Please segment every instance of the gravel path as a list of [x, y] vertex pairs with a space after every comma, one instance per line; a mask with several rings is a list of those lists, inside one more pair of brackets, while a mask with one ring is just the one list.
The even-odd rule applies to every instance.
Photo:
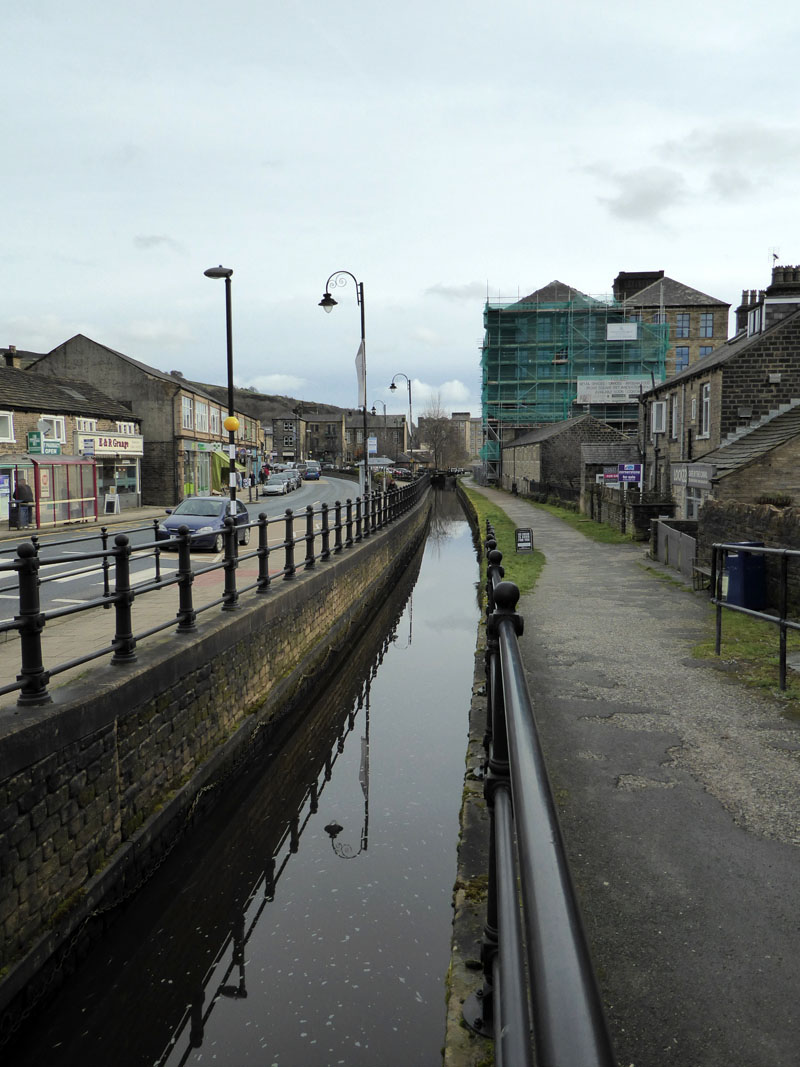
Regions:
[[522, 650], [568, 851], [621, 1066], [652, 1067], [673, 1063], [686, 1067], [798, 1067], [800, 1060], [800, 723], [784, 716], [779, 701], [743, 688], [719, 664], [691, 659], [691, 647], [709, 632], [711, 612], [706, 597], [649, 573], [644, 545], [601, 546], [525, 501], [483, 489], [521, 526], [530, 526], [547, 562], [534, 592], [522, 598], [519, 609], [525, 620]]

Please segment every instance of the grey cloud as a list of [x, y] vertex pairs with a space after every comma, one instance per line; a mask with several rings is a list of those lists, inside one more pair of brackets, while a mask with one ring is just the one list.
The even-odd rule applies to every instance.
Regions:
[[180, 244], [173, 239], [165, 235], [139, 235], [134, 238], [134, 244], [137, 248], [144, 249], [149, 249], [161, 246], [168, 248], [174, 251], [180, 250]]
[[586, 168], [616, 187], [616, 192], [610, 196], [599, 196], [598, 201], [606, 206], [611, 214], [619, 218], [635, 221], [657, 221], [666, 210], [685, 201], [688, 195], [686, 183], [680, 172], [671, 168], [653, 166], [624, 172], [604, 171], [598, 168]]
[[476, 282], [470, 282], [457, 285], [447, 285], [443, 283], [437, 283], [425, 290], [425, 296], [436, 296], [455, 301], [472, 301], [485, 299], [487, 290], [486, 283]]

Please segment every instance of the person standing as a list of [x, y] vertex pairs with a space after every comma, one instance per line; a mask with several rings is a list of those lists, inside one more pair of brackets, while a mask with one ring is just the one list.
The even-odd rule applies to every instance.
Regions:
[[20, 476], [16, 480], [14, 492], [14, 500], [18, 502], [18, 528], [24, 528], [30, 525], [31, 517], [31, 506], [34, 500], [33, 491], [24, 478]]

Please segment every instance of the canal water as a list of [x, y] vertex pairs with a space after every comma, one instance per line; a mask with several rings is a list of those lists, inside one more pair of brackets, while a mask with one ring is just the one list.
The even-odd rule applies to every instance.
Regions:
[[327, 689], [287, 737], [273, 736], [219, 791], [210, 810], [198, 816], [159, 869], [101, 935], [77, 971], [2, 1056], [9, 1067], [63, 1067], [100, 1062], [125, 1067], [204, 1065], [278, 1067], [427, 1067], [440, 1062], [445, 1029], [445, 979], [449, 963], [452, 905], [478, 610], [478, 568], [471, 532], [454, 492], [436, 491], [429, 537], [405, 577], [356, 648], [323, 671]]

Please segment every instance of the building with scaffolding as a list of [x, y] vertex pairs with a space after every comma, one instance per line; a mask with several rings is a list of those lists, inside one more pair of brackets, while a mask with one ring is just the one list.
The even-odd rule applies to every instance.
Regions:
[[514, 303], [487, 301], [484, 312], [484, 339], [482, 349], [482, 408], [484, 443], [481, 454], [489, 481], [500, 480], [501, 447], [532, 428], [587, 414], [624, 432], [636, 432], [638, 420], [638, 399], [641, 392], [664, 380], [670, 329], [666, 322], [645, 322], [641, 316], [633, 315], [614, 296], [592, 297], [556, 280]]

